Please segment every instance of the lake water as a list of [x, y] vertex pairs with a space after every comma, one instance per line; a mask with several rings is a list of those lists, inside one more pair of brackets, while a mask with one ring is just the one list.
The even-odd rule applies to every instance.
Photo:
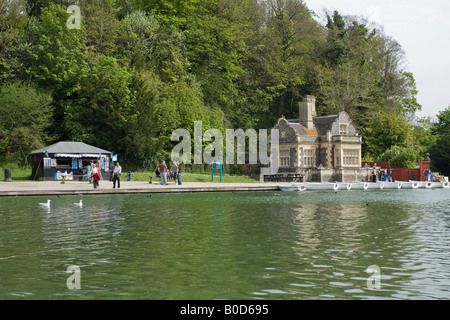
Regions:
[[[290, 193], [286, 192], [200, 193], [179, 194], [66, 196], [45, 198], [41, 197], [22, 197], [0, 198], [0, 299], [160, 299], [164, 300], [245, 299], [450, 299], [450, 189], [432, 190], [394, 190]], [[37, 203], [52, 199], [51, 209], [41, 208]], [[69, 289], [67, 282], [70, 276], [72, 285], [79, 281], [80, 288]], [[79, 267], [79, 273], [66, 273], [69, 266]], [[369, 266], [377, 266], [379, 273], [368, 272]], [[82, 208], [73, 205], [81, 199], [84, 204]]]

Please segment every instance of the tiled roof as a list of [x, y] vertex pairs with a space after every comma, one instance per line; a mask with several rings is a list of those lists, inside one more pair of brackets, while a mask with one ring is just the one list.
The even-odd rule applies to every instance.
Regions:
[[305, 126], [303, 124], [299, 123], [298, 119], [291, 119], [287, 120], [290, 126], [295, 130], [296, 134], [301, 135], [325, 135], [328, 130], [331, 130], [332, 125], [338, 117], [338, 115], [333, 115], [329, 116], [313, 117], [313, 121], [315, 128], [314, 130], [310, 130]]
[[332, 129], [332, 124], [337, 120], [338, 116], [339, 115], [330, 115], [332, 116], [327, 116], [317, 117], [313, 118], [313, 121], [316, 128], [320, 135], [325, 135], [327, 131]]
[[97, 153], [108, 154], [112, 152], [81, 142], [59, 142], [54, 144], [35, 151], [30, 154], [40, 154], [46, 152], [50, 154], [61, 153], [76, 154], [80, 153], [91, 154], [99, 154]]

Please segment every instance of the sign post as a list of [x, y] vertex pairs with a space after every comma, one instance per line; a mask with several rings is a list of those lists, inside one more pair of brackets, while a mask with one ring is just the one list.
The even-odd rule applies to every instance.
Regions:
[[222, 183], [222, 161], [220, 160], [214, 160], [212, 163], [212, 181], [214, 181], [214, 170], [220, 170], [220, 183]]

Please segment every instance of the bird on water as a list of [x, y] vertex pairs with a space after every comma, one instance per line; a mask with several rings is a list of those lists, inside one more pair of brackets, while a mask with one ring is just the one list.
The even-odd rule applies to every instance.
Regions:
[[47, 203], [40, 203], [38, 204], [44, 207], [48, 207], [49, 209], [51, 200], [47, 200]]

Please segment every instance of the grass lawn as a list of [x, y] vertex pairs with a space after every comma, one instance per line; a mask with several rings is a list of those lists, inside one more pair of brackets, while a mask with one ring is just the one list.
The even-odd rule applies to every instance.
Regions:
[[[11, 168], [11, 175], [13, 181], [26, 181], [30, 179], [31, 172], [31, 168], [25, 168], [9, 166], [2, 166], [0, 174], [0, 181], [5, 181], [4, 170], [6, 168]], [[211, 182], [211, 174], [187, 173], [182, 173], [182, 182]], [[222, 183], [257, 183], [260, 182], [247, 176], [231, 175], [224, 174], [222, 177]], [[159, 183], [160, 179], [155, 177], [155, 173], [148, 171], [143, 171], [141, 172], [137, 171], [132, 173], [131, 178], [132, 181], [149, 181], [149, 177], [153, 175], [153, 181]], [[220, 173], [215, 171], [214, 176], [214, 182], [220, 183]], [[122, 181], [126, 181], [126, 172], [122, 172]]]
[[[182, 182], [211, 182], [211, 174], [186, 173], [182, 173], [181, 178]], [[251, 178], [247, 176], [231, 175], [225, 175], [225, 173], [222, 177], [222, 183], [258, 183], [259, 181]], [[149, 181], [149, 177], [153, 175], [153, 181], [160, 181], [160, 179], [155, 177], [155, 172], [132, 172], [131, 177], [131, 181]], [[220, 173], [214, 173], [214, 182], [220, 183]], [[121, 180], [125, 180], [125, 176], [123, 176]]]
[[10, 168], [11, 170], [11, 177], [13, 181], [22, 181], [29, 180], [31, 175], [31, 168], [25, 168], [10, 166], [0, 166], [0, 181], [5, 181], [5, 169]]

